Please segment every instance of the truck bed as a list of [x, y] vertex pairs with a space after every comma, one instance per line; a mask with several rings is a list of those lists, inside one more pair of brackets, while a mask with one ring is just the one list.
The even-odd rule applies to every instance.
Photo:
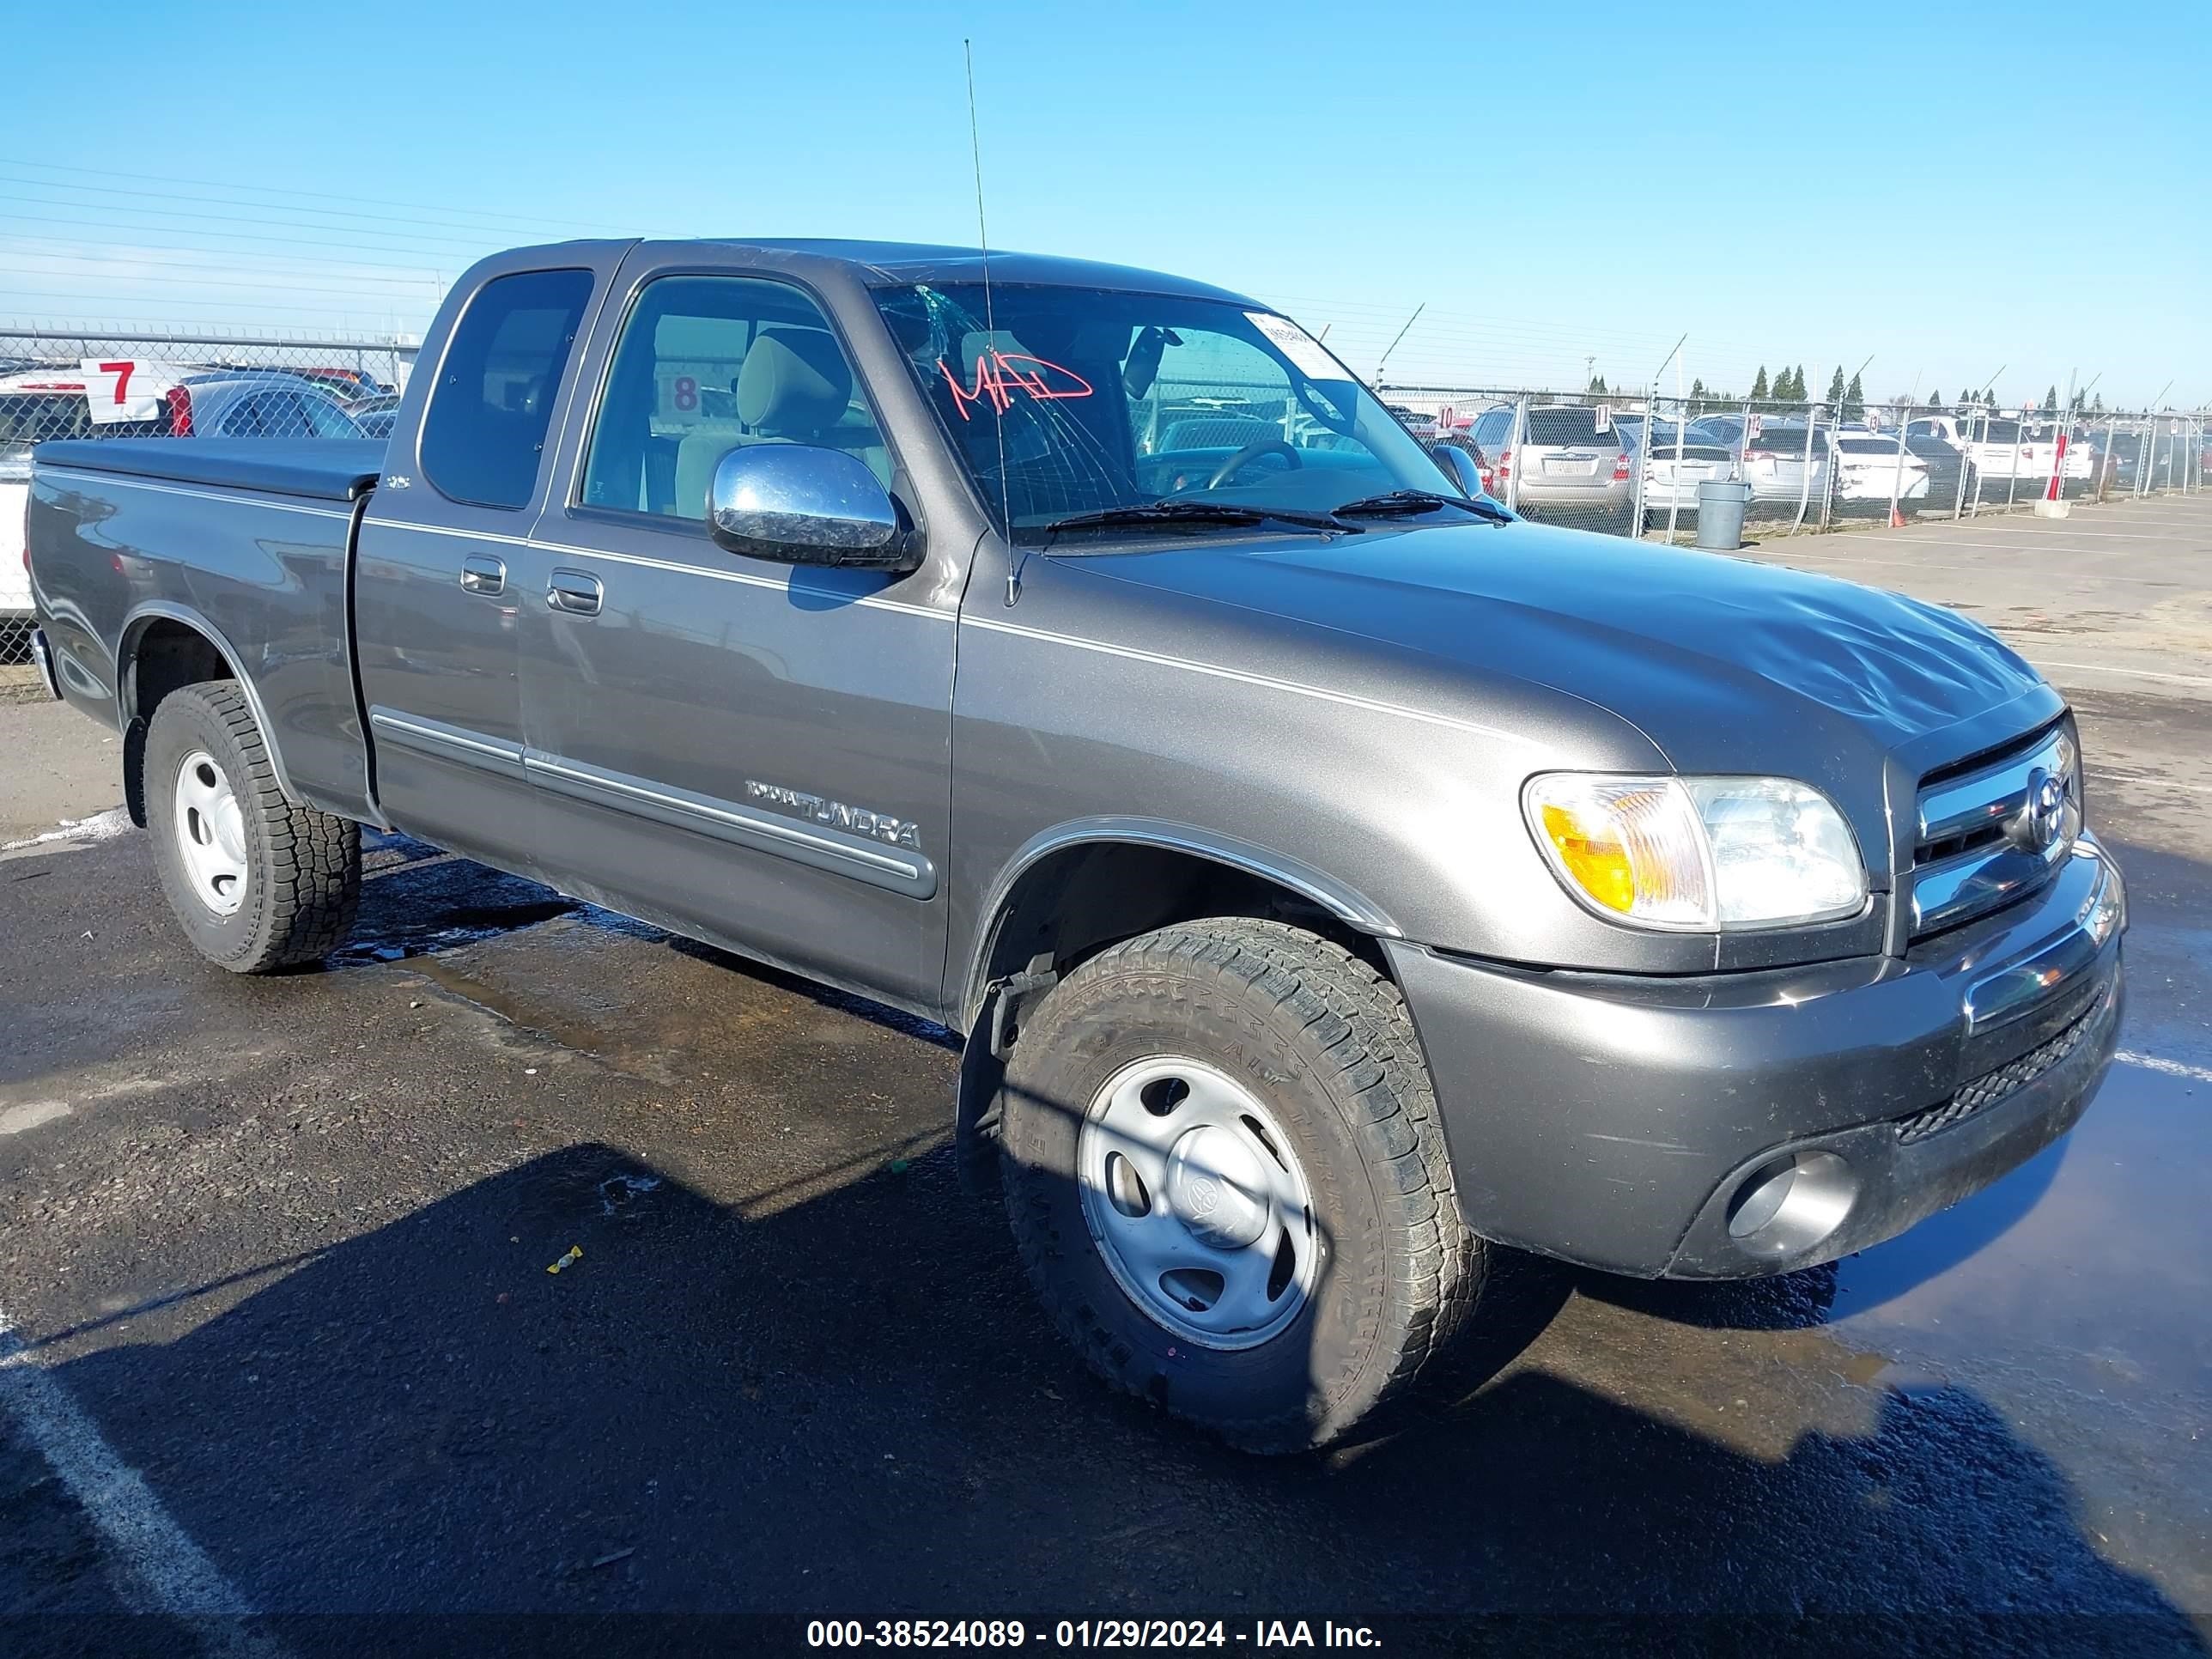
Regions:
[[68, 440], [40, 444], [33, 459], [41, 465], [335, 501], [352, 501], [374, 487], [381, 473], [386, 447], [382, 441], [303, 438], [143, 438], [108, 440]]
[[343, 815], [369, 816], [367, 750], [352, 678], [348, 605], [352, 522], [379, 477], [386, 445], [357, 440], [185, 438], [56, 441], [34, 449], [27, 525], [40, 611], [65, 697], [118, 730], [142, 714], [127, 668], [152, 630], [210, 642], [246, 696], [269, 741], [281, 782], [294, 799]]

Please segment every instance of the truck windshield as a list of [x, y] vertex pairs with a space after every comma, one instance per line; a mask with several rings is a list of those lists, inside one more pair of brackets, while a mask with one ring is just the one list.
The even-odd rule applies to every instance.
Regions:
[[[1113, 512], [1171, 501], [1314, 515], [1397, 490], [1455, 494], [1419, 443], [1322, 345], [1285, 318], [1222, 301], [1077, 287], [994, 283], [988, 304], [981, 283], [881, 289], [877, 302], [990, 509], [1015, 542], [1031, 544], [1060, 536], [1249, 532], [1280, 521], [1170, 514], [1128, 523]], [[1104, 513], [1109, 522], [1069, 527], [1063, 520]]]

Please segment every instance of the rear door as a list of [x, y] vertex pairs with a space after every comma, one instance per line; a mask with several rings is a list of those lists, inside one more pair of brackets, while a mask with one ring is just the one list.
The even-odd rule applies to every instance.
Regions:
[[622, 248], [578, 245], [578, 257], [540, 268], [495, 269], [468, 295], [458, 317], [428, 343], [417, 380], [429, 388], [420, 420], [404, 422], [360, 534], [355, 567], [355, 637], [362, 692], [368, 713], [379, 802], [393, 825], [489, 864], [535, 873], [531, 788], [522, 769], [523, 728], [517, 639], [526, 606], [544, 602], [515, 580], [544, 496], [549, 434], [568, 396], [567, 371]]

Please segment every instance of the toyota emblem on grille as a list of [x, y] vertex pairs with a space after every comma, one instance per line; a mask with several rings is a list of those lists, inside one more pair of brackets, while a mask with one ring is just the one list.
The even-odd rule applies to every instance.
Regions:
[[2027, 851], [2045, 854], [2058, 844], [2063, 834], [2068, 793], [2063, 781], [2038, 767], [2029, 776], [2023, 808], [2012, 830], [2015, 842]]

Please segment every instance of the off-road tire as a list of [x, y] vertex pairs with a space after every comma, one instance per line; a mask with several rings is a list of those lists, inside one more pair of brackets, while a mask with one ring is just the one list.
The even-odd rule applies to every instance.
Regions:
[[[1040, 1298], [1064, 1334], [1106, 1381], [1253, 1452], [1288, 1453], [1327, 1444], [1407, 1388], [1470, 1314], [1485, 1274], [1485, 1246], [1462, 1225], [1428, 1073], [1410, 1018], [1394, 985], [1340, 946], [1285, 924], [1231, 917], [1172, 926], [1115, 945], [1081, 964], [1023, 1018], [1007, 1072], [1002, 1152], [1006, 1204], [1021, 1255]], [[1199, 1060], [1228, 1073], [1263, 1099], [1293, 1138], [1327, 1244], [1319, 1279], [1293, 1323], [1259, 1346], [1230, 1351], [1196, 1346], [1160, 1325], [1116, 1283], [1091, 1237], [1078, 1187], [1077, 1144], [1083, 1115], [1109, 1079], [1133, 1061], [1162, 1053]]]
[[[236, 683], [211, 680], [183, 687], [161, 700], [147, 732], [143, 766], [147, 820], [166, 896], [191, 943], [210, 961], [234, 973], [262, 974], [319, 960], [343, 940], [357, 914], [361, 875], [360, 830], [353, 822], [289, 802], [277, 783], [264, 738]], [[223, 770], [240, 804], [247, 857], [245, 898], [234, 914], [220, 916], [198, 899], [183, 866], [176, 838], [173, 780], [186, 756], [205, 750]]]

